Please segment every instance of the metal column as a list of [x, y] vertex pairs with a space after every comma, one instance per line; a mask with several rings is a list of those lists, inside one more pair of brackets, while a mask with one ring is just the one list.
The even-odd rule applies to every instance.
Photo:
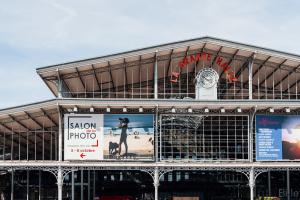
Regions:
[[156, 51], [155, 56], [155, 60], [154, 75], [154, 99], [158, 99], [158, 68], [157, 70], [158, 66], [158, 57], [157, 55], [158, 51]]
[[58, 82], [57, 80], [58, 88], [58, 98], [62, 98], [62, 83], [59, 71], [58, 67], [56, 70], [57, 70]]
[[58, 154], [58, 158], [61, 163], [62, 159], [62, 114], [60, 106], [58, 104], [58, 114], [59, 120], [58, 118], [59, 122], [59, 138], [58, 138], [59, 140], [58, 149], [59, 147], [58, 152], [59, 150]]
[[81, 196], [81, 200], [83, 200], [83, 170], [81, 170], [81, 182], [80, 187], [81, 185], [81, 190], [80, 194]]
[[39, 184], [38, 192], [39, 194], [39, 200], [43, 199], [42, 198], [41, 191], [41, 170], [39, 170], [39, 180], [38, 178]]
[[26, 194], [27, 200], [29, 200], [29, 170], [27, 170], [26, 173], [26, 188], [27, 196]]
[[62, 200], [62, 190], [63, 182], [62, 171], [61, 167], [58, 168], [57, 179], [58, 193], [58, 200]]
[[288, 168], [287, 171], [287, 200], [290, 200], [290, 172]]
[[155, 167], [154, 174], [154, 181], [155, 195], [155, 200], [158, 200], [158, 194], [159, 180], [159, 174], [158, 169], [159, 168]]
[[250, 194], [250, 200], [254, 200], [254, 190], [255, 182], [254, 171], [253, 166], [250, 170], [249, 179]]
[[254, 140], [253, 142], [254, 138], [253, 139], [254, 131], [254, 127], [253, 127], [255, 116], [256, 111], [257, 107], [254, 107], [254, 110], [252, 112], [251, 111], [249, 116], [250, 118], [249, 124], [248, 127], [249, 125], [248, 142], [248, 151], [249, 161], [252, 162], [253, 162], [253, 152]]
[[58, 195], [58, 200], [62, 200], [62, 193], [63, 179], [61, 165], [60, 167], [62, 160], [62, 115], [60, 106], [58, 104], [58, 108], [59, 124], [58, 126], [59, 130], [59, 134], [58, 138], [59, 142], [58, 147], [58, 158], [59, 164], [57, 176]]
[[[155, 140], [154, 139], [155, 143], [155, 149], [154, 147], [155, 151], [155, 161], [160, 161], [161, 158], [158, 157], [159, 153], [158, 155], [158, 139], [159, 139], [158, 135], [159, 137], [158, 132], [158, 117], [159, 119], [158, 112], [158, 105], [156, 105], [155, 124], [155, 138], [154, 136]], [[161, 147], [161, 142], [160, 145]]]
[[74, 173], [75, 175], [74, 171], [70, 172], [72, 173], [72, 178], [71, 176], [72, 180], [71, 191], [72, 200], [74, 200], [75, 199], [74, 194]]
[[88, 170], [88, 200], [92, 199], [90, 197], [90, 170]]
[[252, 87], [252, 82], [253, 76], [252, 78], [253, 74], [253, 66], [255, 54], [250, 58], [250, 60], [248, 62], [249, 78], [248, 76], [249, 82], [248, 80], [249, 87], [248, 85], [249, 91], [248, 90], [249, 96], [249, 100], [252, 100], [253, 97], [252, 92], [253, 92]]
[[271, 171], [268, 171], [268, 196], [271, 196]]
[[96, 171], [94, 169], [93, 178], [93, 200], [95, 197], [95, 192], [96, 194], [95, 189], [95, 188], [96, 180], [95, 182], [96, 174], [95, 175]]
[[14, 200], [14, 171], [12, 168], [11, 175], [11, 200]]

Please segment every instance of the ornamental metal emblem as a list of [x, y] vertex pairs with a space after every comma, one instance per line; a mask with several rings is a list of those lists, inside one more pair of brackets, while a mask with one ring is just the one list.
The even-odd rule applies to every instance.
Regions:
[[217, 84], [219, 77], [218, 73], [213, 69], [211, 68], [205, 68], [201, 70], [200, 70], [197, 76], [196, 77], [197, 85], [198, 85], [204, 88], [211, 88], [215, 85]]

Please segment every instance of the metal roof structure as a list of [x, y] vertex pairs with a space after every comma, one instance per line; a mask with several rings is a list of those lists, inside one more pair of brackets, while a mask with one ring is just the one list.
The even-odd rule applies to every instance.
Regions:
[[[272, 107], [279, 109], [286, 107], [286, 102], [274, 98], [267, 105], [259, 100], [266, 100], [258, 97], [254, 100], [236, 98], [219, 99], [223, 101], [201, 101], [188, 98], [183, 101], [170, 98], [163, 98], [155, 99], [150, 95], [145, 98], [136, 98], [125, 96], [118, 98], [115, 96], [104, 98], [95, 94], [103, 93], [109, 89], [115, 90], [119, 88], [123, 89], [121, 93], [127, 89], [127, 85], [139, 84], [139, 91], [143, 87], [153, 91], [153, 84], [155, 65], [155, 60], [157, 59], [158, 68], [163, 70], [158, 70], [158, 79], [163, 78], [169, 80], [172, 74], [172, 65], [175, 70], [179, 69], [178, 63], [188, 55], [194, 55], [198, 52], [204, 52], [211, 53], [213, 57], [211, 63], [204, 62], [203, 65], [214, 65], [216, 61], [217, 56], [221, 56], [230, 63], [236, 62], [234, 71], [236, 76], [240, 79], [241, 85], [246, 86], [244, 89], [248, 93], [247, 86], [248, 82], [249, 70], [247, 70], [249, 59], [253, 58], [253, 86], [259, 90], [259, 85], [269, 85], [274, 86], [273, 93], [276, 93], [275, 88], [282, 91], [287, 89], [291, 89], [293, 94], [297, 93], [297, 86], [300, 81], [296, 78], [296, 73], [300, 72], [298, 69], [300, 65], [300, 56], [270, 49], [211, 37], [204, 37], [194, 39], [165, 44], [94, 58], [38, 68], [37, 72], [51, 90], [55, 96], [58, 96], [60, 79], [64, 88], [70, 95], [66, 95], [62, 98], [49, 100], [0, 110], [0, 130], [5, 131], [9, 129], [20, 130], [36, 130], [41, 128], [41, 126], [48, 127], [56, 126], [58, 123], [58, 107], [65, 109], [70, 109], [76, 106], [86, 109], [92, 107], [100, 109], [109, 106], [117, 108], [142, 106], [148, 108], [153, 108], [157, 106], [161, 108], [169, 108], [175, 105], [182, 108], [186, 108], [191, 107], [201, 109], [208, 106], [212, 109], [218, 109], [222, 107], [229, 109], [235, 109], [240, 106], [247, 110], [256, 106], [262, 110]], [[297, 109], [298, 103], [297, 98], [283, 99], [289, 101], [289, 107]], [[198, 69], [197, 66], [194, 68], [188, 68], [186, 74]], [[144, 86], [140, 82], [148, 81], [151, 83]], [[266, 73], [261, 80], [261, 70]], [[86, 95], [90, 92], [94, 92], [93, 97]], [[219, 71], [220, 75], [222, 76], [225, 72]], [[272, 76], [273, 78], [273, 83], [269, 83]], [[132, 101], [123, 101], [128, 98]], [[265, 90], [265, 87], [261, 87], [261, 90]], [[268, 92], [261, 96], [265, 97]], [[245, 73], [244, 78], [241, 74]], [[196, 65], [202, 65], [197, 62]], [[243, 89], [239, 88], [238, 92]]]
[[[37, 69], [37, 72], [55, 96], [58, 96], [59, 89], [58, 86], [58, 80], [62, 81], [65, 89], [70, 95], [70, 97], [82, 96], [82, 93], [103, 92], [110, 90], [117, 90], [125, 85], [133, 85], [142, 82], [154, 80], [154, 65], [156, 57], [158, 61], [158, 80], [172, 76], [172, 70], [169, 68], [177, 69], [179, 61], [188, 55], [192, 55], [198, 52], [207, 52], [212, 54], [214, 62], [217, 56], [222, 56], [229, 64], [234, 65], [237, 78], [242, 82], [247, 82], [247, 61], [252, 58], [254, 59], [253, 74], [253, 82], [258, 79], [261, 82], [255, 85], [258, 87], [263, 83], [264, 79], [258, 77], [260, 71], [264, 66], [270, 66], [264, 70], [268, 72], [265, 78], [268, 83], [270, 78], [274, 74], [277, 79], [275, 83], [276, 87], [280, 85], [281, 81], [285, 80], [290, 71], [297, 72], [300, 65], [300, 56], [293, 54], [236, 42], [210, 37], [203, 37], [194, 39], [165, 44], [104, 56], [44, 67]], [[243, 81], [239, 78], [245, 73]], [[149, 90], [154, 89], [148, 84]], [[223, 72], [221, 78], [226, 76]], [[186, 73], [192, 72], [191, 68]], [[285, 82], [283, 87], [288, 87]], [[149, 77], [145, 77], [147, 73]]]

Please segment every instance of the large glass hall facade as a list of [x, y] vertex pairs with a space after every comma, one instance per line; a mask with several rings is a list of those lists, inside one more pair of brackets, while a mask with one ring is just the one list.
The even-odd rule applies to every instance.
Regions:
[[[0, 199], [102, 199], [142, 199], [181, 200], [270, 199], [293, 200], [300, 199], [299, 175], [300, 165], [297, 157], [300, 146], [295, 145], [291, 147], [297, 159], [284, 159], [262, 160], [257, 156], [258, 126], [265, 125], [269, 121], [257, 122], [257, 116], [271, 116], [295, 117], [299, 116], [299, 105], [298, 94], [300, 57], [296, 55], [209, 37], [205, 37], [95, 58], [39, 68], [37, 72], [54, 95], [55, 99], [0, 110]], [[153, 148], [153, 156], [148, 161], [125, 155], [114, 160], [70, 160], [65, 157], [65, 118], [66, 114], [75, 115], [122, 115], [126, 114], [143, 115], [153, 115], [153, 137], [147, 141]], [[202, 69], [214, 70], [218, 77], [215, 99], [197, 99], [197, 78]], [[294, 128], [296, 142], [300, 133], [298, 127]], [[142, 138], [139, 134], [133, 133], [127, 137]]]

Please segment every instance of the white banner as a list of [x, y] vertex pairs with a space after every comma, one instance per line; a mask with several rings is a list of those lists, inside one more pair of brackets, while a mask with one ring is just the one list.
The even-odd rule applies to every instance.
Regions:
[[64, 117], [64, 160], [103, 160], [103, 114], [65, 114]]

